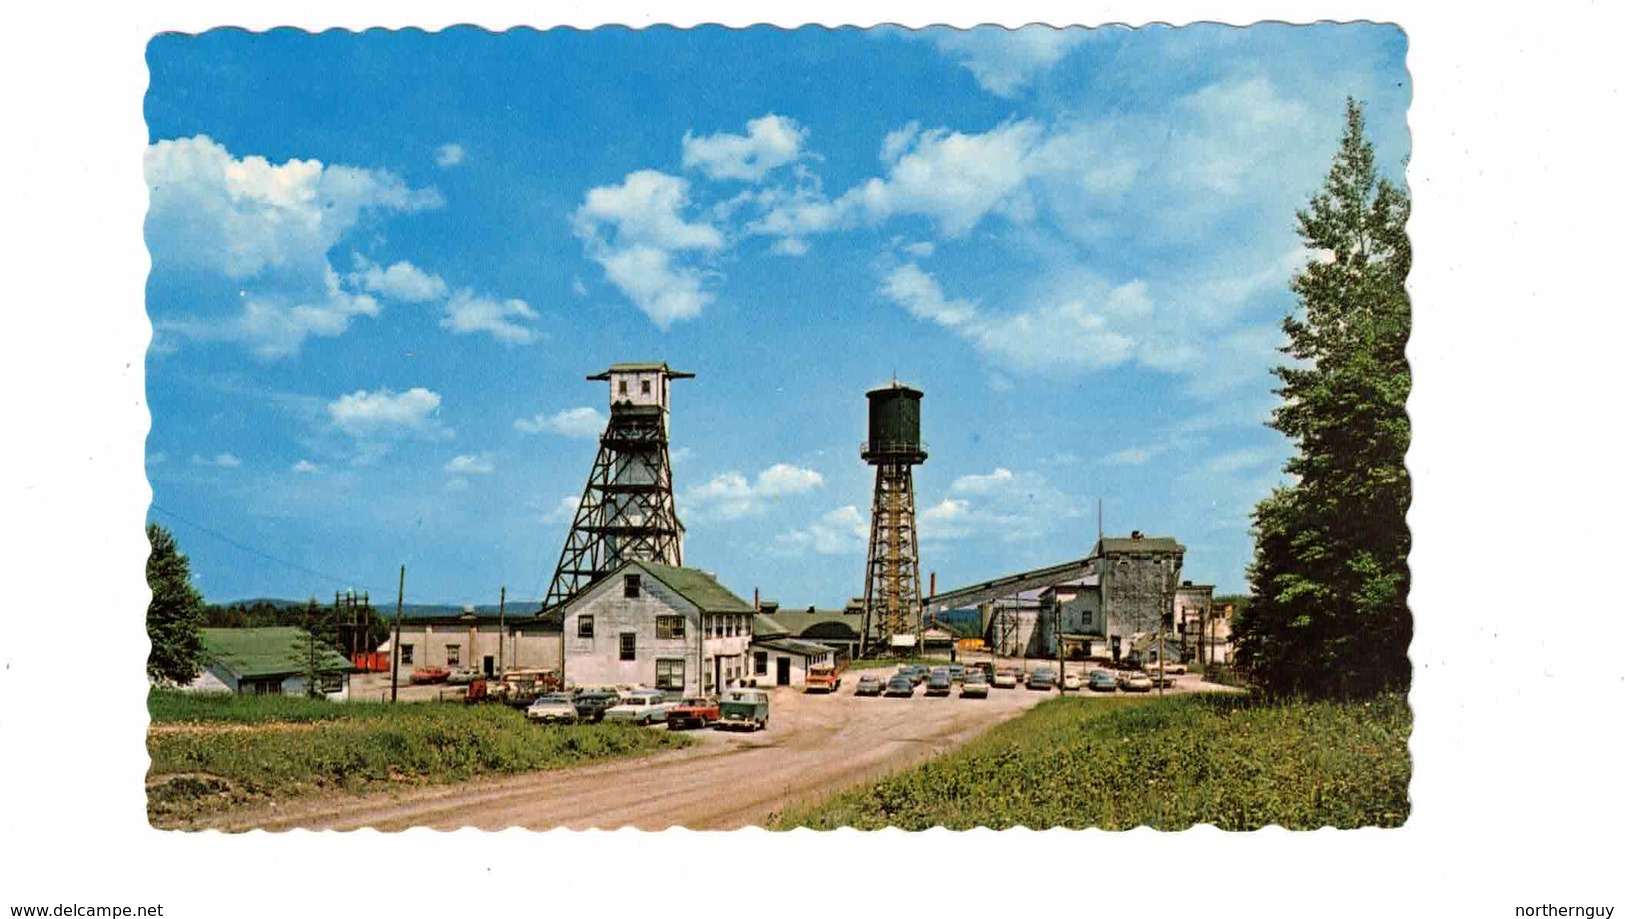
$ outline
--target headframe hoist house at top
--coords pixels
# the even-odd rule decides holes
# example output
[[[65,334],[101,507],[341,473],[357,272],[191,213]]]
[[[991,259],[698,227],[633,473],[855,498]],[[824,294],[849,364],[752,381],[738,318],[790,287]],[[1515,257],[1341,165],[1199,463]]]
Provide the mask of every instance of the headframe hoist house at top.
[[[620,363],[586,379],[610,384],[610,416],[539,617],[558,623],[564,681],[574,685],[639,685],[688,694],[710,692],[743,682],[772,685],[799,685],[809,666],[834,662],[834,648],[789,636],[788,631],[719,584],[711,573],[683,566],[684,529],[676,512],[669,453],[671,380],[693,378],[662,363]]]

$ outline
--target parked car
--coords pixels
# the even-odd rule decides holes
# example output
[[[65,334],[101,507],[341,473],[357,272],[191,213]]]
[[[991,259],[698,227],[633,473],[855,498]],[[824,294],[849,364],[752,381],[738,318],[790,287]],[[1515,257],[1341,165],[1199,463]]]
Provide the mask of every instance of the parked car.
[[[949,694],[953,685],[953,681],[950,670],[945,667],[940,667],[933,670],[927,680],[925,694],[929,696],[934,695],[941,695],[945,696]]]
[[[1118,677],[1109,670],[1095,670],[1090,673],[1088,687],[1091,691],[1102,692],[1115,692],[1118,687]]]
[[[884,691],[884,685],[877,674],[868,673],[860,676],[855,692],[857,696],[878,696]]]
[[[1019,685],[1018,670],[1013,667],[1003,667],[997,669],[992,678],[991,685],[996,688],[1014,688]]]
[[[482,671],[471,668],[459,668],[449,672],[446,681],[449,685],[471,685],[475,680],[483,677]]]
[[[720,728],[731,728],[737,726],[747,726],[752,730],[765,729],[768,723],[769,713],[768,695],[765,691],[754,689],[734,689],[727,692],[720,702],[720,718],[713,726]]]
[[[539,723],[558,723],[575,724],[580,722],[581,718],[572,698],[563,694],[546,694],[540,696],[527,707],[525,714],[528,721]]]
[[[618,704],[611,707],[604,713],[603,720],[607,722],[627,722],[639,725],[646,725],[666,719],[669,705],[661,691],[639,691],[627,694]]]
[[[514,669],[505,672],[499,680],[487,681],[486,698],[518,707],[526,707],[543,693],[558,692],[564,690],[559,671],[539,669]]]
[[[805,681],[804,692],[825,692],[832,693],[838,690],[841,684],[841,670],[833,665],[824,664],[814,666],[808,669]]]
[[[914,665],[906,665],[900,669],[899,673],[906,674],[915,686],[927,681],[931,669],[924,665],[916,664]]]
[[[446,681],[450,673],[449,669],[442,667],[427,666],[415,669],[411,672],[410,679],[411,684],[426,684]]]
[[[721,716],[720,704],[716,699],[705,697],[692,697],[684,699],[676,705],[670,707],[666,715],[666,720],[669,730],[693,727],[704,728],[719,720]]]
[[[1074,670],[1065,672],[1062,678],[1061,683],[1063,690],[1070,691],[1080,691],[1083,687],[1083,678]]]
[[[1165,688],[1175,686],[1175,678],[1172,673],[1166,672],[1159,674],[1155,668],[1145,671],[1145,676],[1150,682],[1153,687],[1161,687]]]
[[[984,673],[979,669],[971,669],[966,675],[960,691],[961,698],[987,698],[989,691],[989,683]]]
[[[1155,686],[1154,679],[1145,673],[1136,671],[1131,671],[1120,674],[1117,681],[1119,689],[1125,692],[1148,692]]]
[[[963,664],[956,663],[952,663],[947,668],[953,682],[960,683],[964,681],[967,669]]]
[[[899,696],[912,697],[915,687],[915,682],[910,675],[900,674],[892,677],[887,684],[884,695],[890,697]]]
[[[621,702],[620,694],[610,691],[595,690],[578,692],[573,699],[577,712],[583,722],[602,722],[608,710]]]
[[[1028,677],[1026,685],[1029,690],[1049,691],[1056,687],[1058,680],[1058,675],[1055,671],[1048,668],[1041,668],[1036,670]]]

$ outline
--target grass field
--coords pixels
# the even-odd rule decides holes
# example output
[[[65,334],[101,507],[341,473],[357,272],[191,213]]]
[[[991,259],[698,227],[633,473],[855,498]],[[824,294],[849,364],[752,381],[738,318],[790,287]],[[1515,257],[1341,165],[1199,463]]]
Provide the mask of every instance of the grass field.
[[[188,818],[219,809],[327,790],[366,791],[402,783],[432,783],[571,766],[594,760],[641,755],[692,743],[683,735],[619,725],[544,726],[527,724],[522,711],[498,705],[336,703],[292,697],[184,693],[154,689],[150,695],[148,817],[156,826],[183,826]]]
[[[1224,829],[1243,830],[1277,824],[1294,829],[1403,825],[1409,813],[1411,711],[1403,697],[1383,697],[1368,703],[1300,702],[1271,703],[1240,696],[1189,695],[1163,698],[1064,698],[1046,702],[1019,719],[1002,724],[955,753],[806,809],[777,816],[775,828],[863,828],[1088,827],[1116,830],[1145,825],[1170,831],[1208,822]]]

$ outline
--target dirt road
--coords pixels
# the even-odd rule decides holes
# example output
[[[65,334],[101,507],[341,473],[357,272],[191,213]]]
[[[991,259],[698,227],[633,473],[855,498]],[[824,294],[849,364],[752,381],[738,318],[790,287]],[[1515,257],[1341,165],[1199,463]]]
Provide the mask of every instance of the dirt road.
[[[754,734],[693,731],[694,747],[643,758],[509,777],[367,795],[327,795],[220,814],[195,826],[227,830],[312,828],[397,830],[418,826],[438,828],[662,828],[678,825],[696,829],[729,829],[761,824],[768,816],[791,805],[804,804],[910,766],[957,747],[993,725],[1015,717],[1056,693],[996,688],[986,700],[925,696],[921,686],[910,699],[854,697],[858,672],[849,672],[838,694],[809,696],[792,689],[771,689],[770,727]],[[1193,676],[1180,676],[1171,692],[1219,691]]]
[[[994,691],[987,700],[925,697],[921,687],[911,699],[856,698],[854,674],[834,696],[806,695],[787,689],[772,690],[770,727],[754,734],[694,731],[695,747],[646,758],[513,777],[363,796],[324,796],[220,815],[198,827],[230,830],[311,828],[392,830],[418,826],[441,828],[608,828],[626,826],[655,829],[678,825],[699,829],[725,829],[755,825],[790,804],[806,802],[914,764],[959,745],[994,724],[1014,717],[1054,694],[1019,689]]]

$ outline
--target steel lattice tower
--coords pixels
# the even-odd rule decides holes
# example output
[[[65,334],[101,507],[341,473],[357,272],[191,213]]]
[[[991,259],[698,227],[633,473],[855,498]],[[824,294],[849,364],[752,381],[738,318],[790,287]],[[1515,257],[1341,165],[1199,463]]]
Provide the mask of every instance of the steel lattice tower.
[[[631,558],[675,566],[682,565],[683,528],[675,509],[669,453],[669,381],[690,378],[695,375],[671,370],[663,363],[619,364],[586,379],[610,382],[610,417],[541,611],[545,613]]]
[[[871,636],[878,648],[885,650],[922,639],[922,602],[912,467],[924,462],[928,453],[919,438],[919,407],[923,392],[895,382],[869,392],[869,441],[863,444],[860,455],[876,469],[864,599],[864,622],[860,640],[860,654],[868,654]]]

